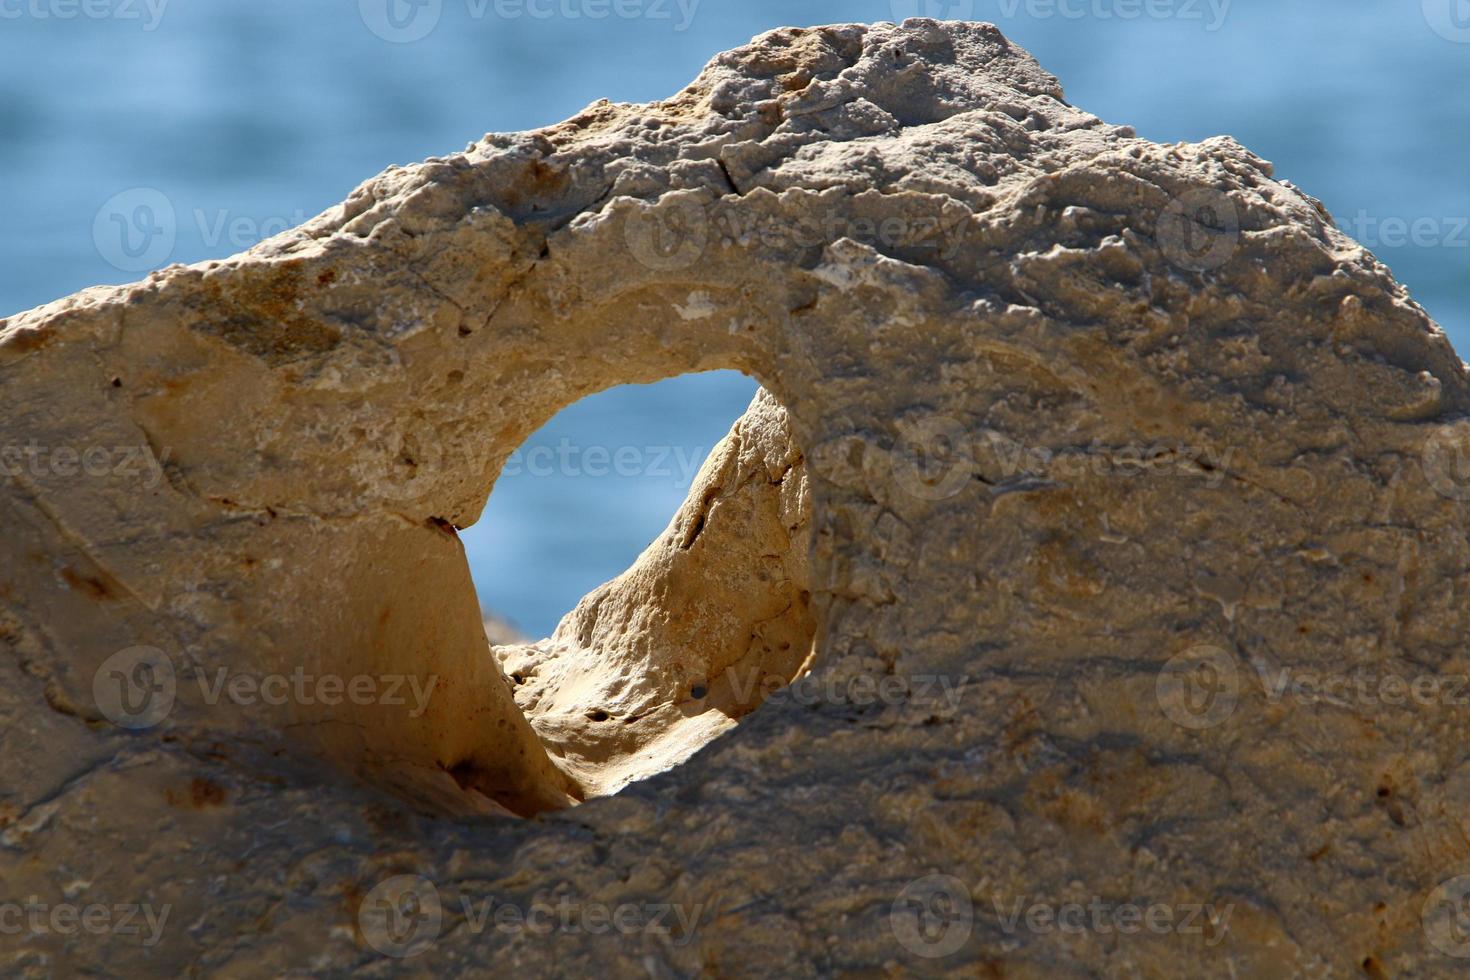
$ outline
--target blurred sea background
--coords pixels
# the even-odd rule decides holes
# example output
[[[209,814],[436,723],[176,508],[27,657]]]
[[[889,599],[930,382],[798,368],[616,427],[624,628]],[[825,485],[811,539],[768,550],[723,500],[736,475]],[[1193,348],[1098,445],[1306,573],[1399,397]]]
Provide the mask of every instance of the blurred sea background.
[[[132,282],[152,267],[230,255],[322,211],[381,169],[459,150],[486,132],[520,130],[558,122],[596,100],[647,101],[676,93],[714,55],[772,27],[929,16],[993,21],[1061,78],[1071,103],[1162,143],[1231,134],[1328,207],[1342,227],[1385,261],[1464,351],[1470,336],[1470,0],[845,0],[839,3],[762,0],[0,0],[0,315],[20,311],[93,284]],[[497,485],[482,521],[463,535],[483,603],[529,635],[545,635],[584,592],[619,573],[661,531],[687,491],[697,465],[749,402],[755,383],[737,374],[719,372],[608,391],[570,407],[533,438]],[[145,249],[124,250],[113,214],[141,199],[153,200],[161,234]],[[620,467],[601,457],[631,447]]]

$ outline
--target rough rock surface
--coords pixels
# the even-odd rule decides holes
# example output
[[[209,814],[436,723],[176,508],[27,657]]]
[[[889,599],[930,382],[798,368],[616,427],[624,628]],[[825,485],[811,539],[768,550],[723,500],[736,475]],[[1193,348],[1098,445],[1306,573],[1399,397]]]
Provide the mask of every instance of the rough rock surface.
[[[1229,138],[1159,146],[1066,104],[1059,84],[990,25],[915,22],[775,31],[716,59],[684,93],[649,106],[597,104],[569,122],[381,174],[323,215],[242,255],[80,294],[0,322],[0,601],[0,973],[11,975],[439,976],[458,975],[1445,976],[1465,964],[1454,908],[1470,889],[1464,701],[1403,695],[1462,680],[1470,551],[1460,458],[1470,393],[1464,366],[1424,311],[1314,202]],[[504,459],[555,411],[600,388],[711,368],[744,369],[770,393],[736,429],[684,510],[632,571],[588,597],[547,641],[490,652],[455,529],[475,521]],[[327,704],[321,687],[266,705],[250,685],[300,669],[316,677],[417,680],[428,702]],[[12,931],[5,903],[169,910],[161,927],[67,929],[52,918]],[[730,667],[794,678],[812,671],[683,764],[572,809],[557,809],[678,761],[753,704]],[[1164,909],[1170,929],[1087,914],[1080,929],[1056,924],[1067,905]]]

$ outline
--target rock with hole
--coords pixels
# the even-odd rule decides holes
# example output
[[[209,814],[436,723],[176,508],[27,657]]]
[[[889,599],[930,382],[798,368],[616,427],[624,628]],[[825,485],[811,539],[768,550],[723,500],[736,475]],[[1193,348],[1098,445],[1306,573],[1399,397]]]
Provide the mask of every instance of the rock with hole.
[[[570,121],[381,174],[319,217],[231,259],[165,269],[132,286],[93,289],[0,322],[1,663],[0,901],[135,909],[108,940],[43,924],[0,936],[0,971],[39,976],[107,972],[675,975],[1448,975],[1469,951],[1454,915],[1465,893],[1464,643],[1467,372],[1442,333],[1375,258],[1339,231],[1323,207],[1230,138],[1159,146],[1068,104],[1057,81],[990,25],[919,21],[775,31],[716,58],[683,93],[648,105],[595,104]],[[765,386],[668,528],[628,572],[588,596],[545,641],[489,647],[456,531],[475,521],[511,450],[561,408],[601,388],[714,368],[745,370]]]

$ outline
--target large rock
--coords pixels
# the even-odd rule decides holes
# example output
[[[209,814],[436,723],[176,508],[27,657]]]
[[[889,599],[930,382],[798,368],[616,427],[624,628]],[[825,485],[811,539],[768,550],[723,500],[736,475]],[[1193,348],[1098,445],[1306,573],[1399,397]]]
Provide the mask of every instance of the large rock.
[[[1323,208],[1229,138],[1161,147],[1066,104],[1059,83],[989,25],[915,22],[775,31],[718,58],[679,96],[645,106],[597,104],[567,123],[386,172],[313,221],[229,260],[166,269],[131,287],[94,289],[0,322],[0,528],[0,673],[0,971],[23,975],[810,975],[1179,976],[1449,975],[1470,951],[1455,911],[1469,889],[1462,590],[1467,587],[1466,370],[1440,331],[1373,257],[1338,231]],[[456,530],[475,521],[509,452],[559,409],[600,388],[713,368],[743,369],[765,385],[664,535],[628,573],[589,596],[547,641],[489,649]],[[83,928],[58,908],[97,906]]]

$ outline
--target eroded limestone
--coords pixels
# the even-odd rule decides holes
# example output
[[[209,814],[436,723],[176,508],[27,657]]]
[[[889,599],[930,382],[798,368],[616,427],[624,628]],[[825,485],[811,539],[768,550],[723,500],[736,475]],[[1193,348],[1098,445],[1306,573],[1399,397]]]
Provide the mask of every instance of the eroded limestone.
[[[718,57],[684,93],[646,106],[596,104],[570,122],[381,174],[315,220],[235,258],[160,271],[136,286],[92,289],[0,323],[0,442],[143,448],[156,476],[22,467],[0,491],[4,749],[0,875],[10,893],[157,903],[199,911],[150,949],[46,935],[0,940],[13,971],[314,972],[827,975],[1446,975],[1458,963],[1434,917],[1467,858],[1462,704],[1309,700],[1261,680],[1287,673],[1446,680],[1468,673],[1462,596],[1470,555],[1458,461],[1470,395],[1464,367],[1441,332],[1374,257],[1338,231],[1323,207],[1230,138],[1159,146],[1065,103],[1059,83],[991,26],[919,21],[774,32]],[[454,527],[474,522],[508,453],[563,406],[605,387],[713,368],[746,370],[785,408],[788,434],[743,443],[704,475],[792,552],[745,551],[714,510],[704,528],[741,560],[676,548],[687,508],[635,571],[596,592],[547,643],[490,654]],[[774,699],[683,765],[540,821],[430,819],[340,778],[342,768],[451,814],[553,810],[642,771],[600,765],[666,745],[596,738],[615,712],[647,711],[694,731],[679,694],[712,667],[744,663],[741,627],[783,642],[812,630],[818,699]],[[165,652],[179,672],[406,674],[443,681],[424,714],[373,706],[222,709],[182,682],[173,711],[149,730],[126,734],[99,710],[92,681],[108,658],[142,644]],[[1227,926],[1196,933],[1009,932],[993,908],[1094,897],[1232,909]],[[689,932],[485,934],[465,912],[488,899],[522,908],[562,893],[585,907],[669,903],[696,914]],[[385,959],[373,890],[398,874],[423,876],[446,912],[422,956]],[[930,874],[949,874],[978,909],[947,956],[909,925]],[[749,620],[645,619],[660,589],[750,597]],[[1195,715],[1179,686],[1202,663],[1234,686]],[[586,652],[625,672],[574,691]],[[798,452],[808,494],[766,490]],[[902,696],[859,699],[850,680],[898,679]],[[609,720],[574,719],[585,692]],[[801,672],[796,641],[772,669]]]

